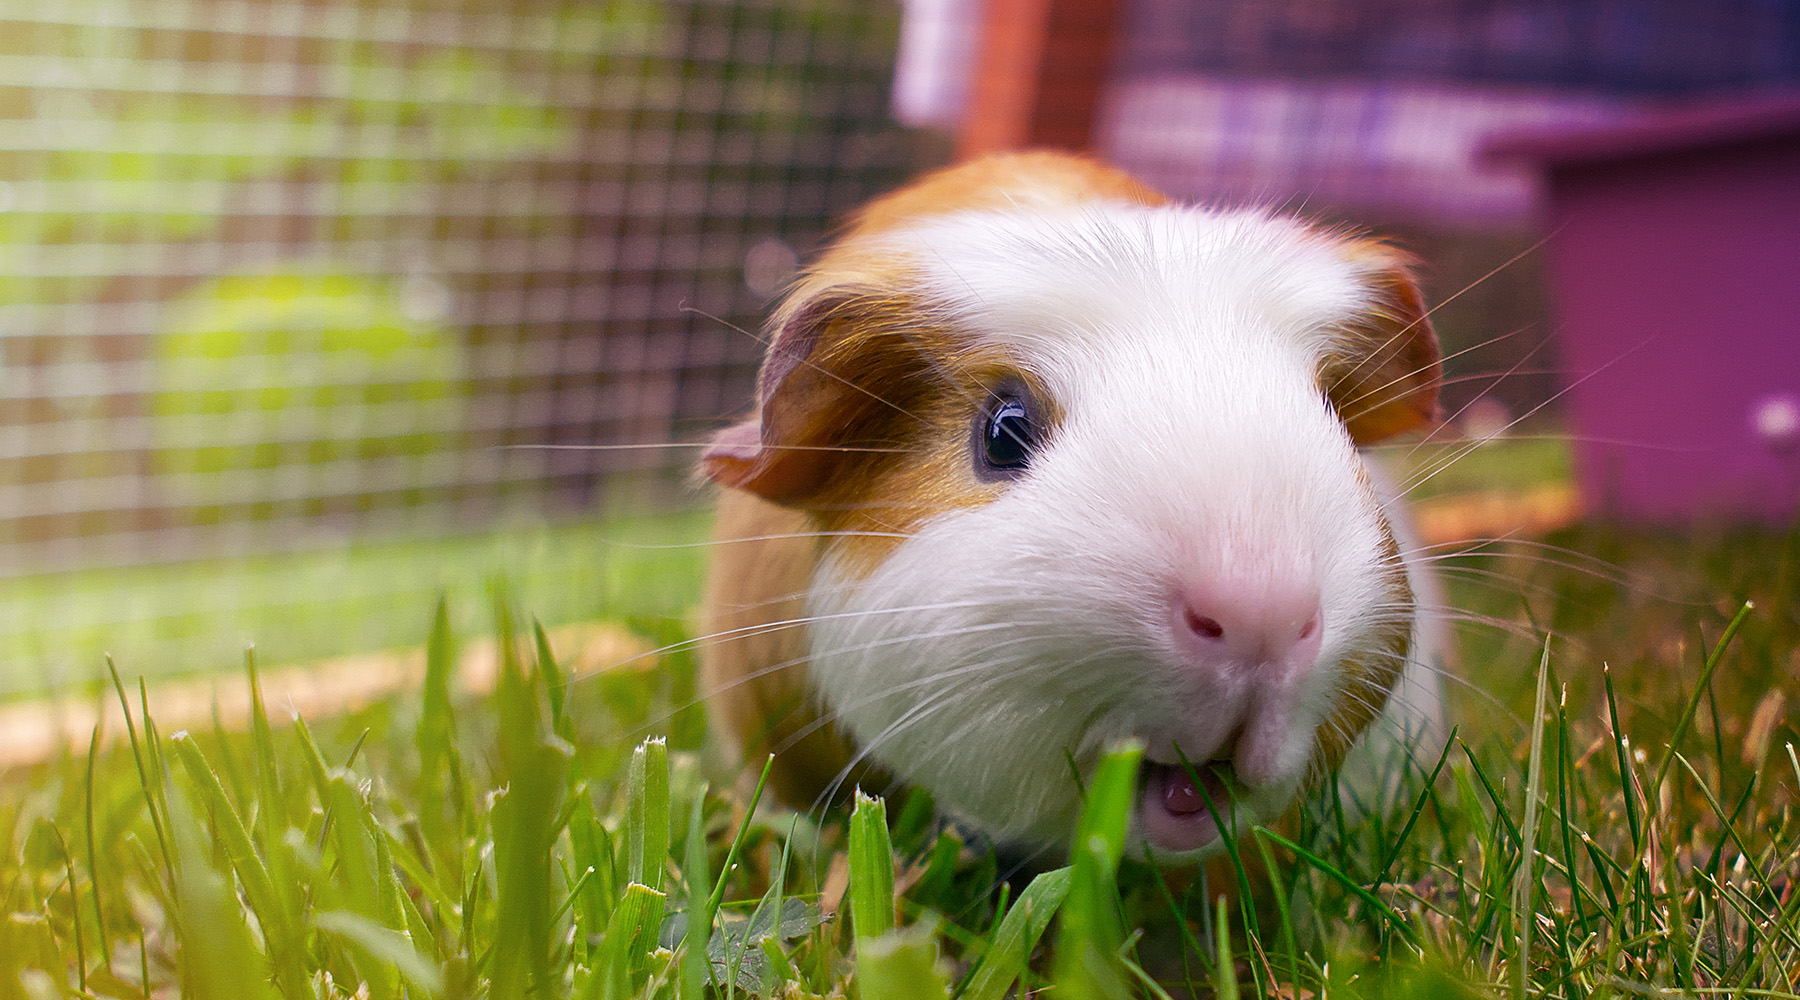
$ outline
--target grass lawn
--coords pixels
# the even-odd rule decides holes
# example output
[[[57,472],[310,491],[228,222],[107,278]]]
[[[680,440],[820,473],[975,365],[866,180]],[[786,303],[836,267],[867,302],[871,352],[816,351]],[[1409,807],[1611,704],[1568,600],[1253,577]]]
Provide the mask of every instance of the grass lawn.
[[[1465,440],[1433,441],[1418,445],[1400,445],[1377,448],[1377,454],[1404,472],[1396,475],[1396,481],[1411,502],[1478,493],[1524,491],[1538,486],[1568,482],[1572,475],[1572,456],[1568,441],[1560,435],[1497,438],[1474,443]]]
[[[1129,749],[1096,774],[1069,868],[1006,878],[992,852],[937,824],[923,795],[900,792],[849,815],[748,811],[748,795],[702,767],[704,719],[691,702],[691,658],[676,648],[657,671],[592,675],[569,682],[524,617],[607,614],[669,642],[692,592],[697,550],[607,547],[608,529],[545,534],[544,571],[508,566],[516,610],[492,611],[477,582],[456,593],[434,627],[428,573],[389,642],[432,640],[427,687],[339,718],[259,723],[248,732],[160,732],[126,679],[135,729],[117,748],[0,777],[0,997],[947,996],[989,1000],[1055,983],[1053,997],[1800,996],[1800,763],[1787,707],[1800,684],[1800,545],[1793,536],[1724,530],[1653,536],[1583,525],[1539,543],[1511,542],[1444,561],[1459,626],[1458,740],[1408,775],[1385,808],[1347,811],[1327,788],[1275,829],[1252,831],[1206,872],[1161,874],[1120,855],[1132,767]],[[499,628],[515,655],[491,697],[458,696],[446,683],[456,637]],[[349,630],[369,611],[347,592],[331,613]],[[644,536],[673,540],[695,529],[671,521]]]
[[[153,677],[234,669],[246,644],[254,641],[266,663],[289,663],[421,643],[438,595],[448,595],[458,632],[492,631],[486,592],[498,580],[546,626],[604,616],[619,619],[683,614],[696,597],[708,517],[699,511],[574,524],[535,525],[448,538],[358,543],[327,551],[77,572],[0,580],[0,698],[93,688],[104,680],[108,652],[126,675]]]

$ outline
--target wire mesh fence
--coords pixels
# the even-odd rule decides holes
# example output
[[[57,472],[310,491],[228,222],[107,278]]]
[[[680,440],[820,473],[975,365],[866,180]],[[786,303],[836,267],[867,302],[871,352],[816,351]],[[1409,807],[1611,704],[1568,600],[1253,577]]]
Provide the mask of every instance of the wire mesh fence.
[[[607,473],[678,466],[687,456],[664,449],[592,450],[585,447],[674,441],[744,404],[760,345],[733,325],[752,329],[765,301],[833,217],[912,167],[914,140],[886,117],[897,21],[895,8],[846,0],[618,0],[586,2],[212,0],[0,0],[0,552],[0,574],[291,548],[346,533],[417,533],[489,521],[508,512],[588,512]]]

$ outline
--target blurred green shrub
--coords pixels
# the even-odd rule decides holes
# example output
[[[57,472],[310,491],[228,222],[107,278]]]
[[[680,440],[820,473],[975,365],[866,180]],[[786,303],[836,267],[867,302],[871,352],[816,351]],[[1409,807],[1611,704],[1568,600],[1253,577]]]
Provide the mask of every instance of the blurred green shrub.
[[[321,268],[229,275],[206,281],[172,303],[155,344],[152,405],[155,467],[172,499],[195,508],[201,521],[217,516],[220,506],[301,500],[366,488],[401,489],[424,484],[427,456],[454,447],[464,391],[462,346],[442,324],[443,310],[430,291]],[[310,469],[332,463],[386,461],[387,468]]]

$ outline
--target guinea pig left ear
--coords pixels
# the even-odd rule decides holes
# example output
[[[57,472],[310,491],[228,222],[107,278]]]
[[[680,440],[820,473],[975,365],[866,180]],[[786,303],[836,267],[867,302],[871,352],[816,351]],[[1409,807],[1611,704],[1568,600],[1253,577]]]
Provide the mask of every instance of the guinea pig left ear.
[[[881,433],[882,415],[905,414],[888,398],[924,364],[916,351],[905,347],[906,333],[891,328],[896,309],[893,297],[876,290],[836,288],[797,297],[774,317],[773,336],[758,379],[758,404],[753,416],[718,433],[702,453],[700,471],[715,483],[751,492],[773,502],[799,506],[818,495],[844,457],[877,444],[860,438]]]
[[[1442,374],[1440,349],[1407,255],[1374,240],[1350,243],[1351,261],[1369,268],[1365,278],[1370,300],[1357,316],[1339,328],[1340,343],[1322,365],[1321,380],[1331,402],[1357,445],[1366,445],[1425,424],[1437,418],[1438,389]]]

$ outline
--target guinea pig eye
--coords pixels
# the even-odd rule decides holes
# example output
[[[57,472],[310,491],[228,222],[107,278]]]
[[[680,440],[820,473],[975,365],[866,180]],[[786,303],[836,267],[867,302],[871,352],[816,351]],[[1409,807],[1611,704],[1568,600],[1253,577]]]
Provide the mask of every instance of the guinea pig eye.
[[[1007,393],[994,396],[984,411],[978,426],[979,465],[990,474],[1006,475],[1021,472],[1028,466],[1031,454],[1038,442],[1038,429],[1024,397],[1020,394]]]

